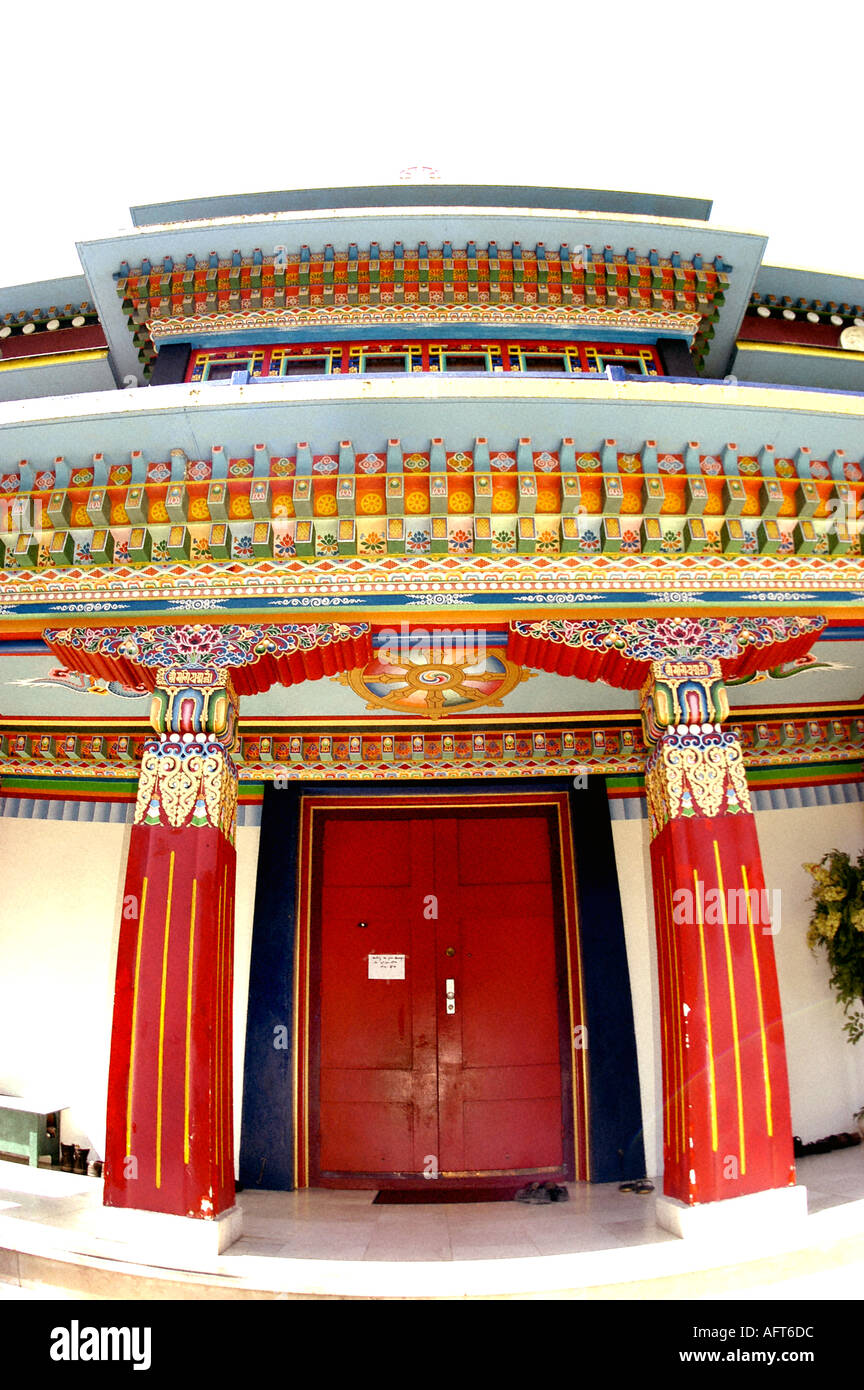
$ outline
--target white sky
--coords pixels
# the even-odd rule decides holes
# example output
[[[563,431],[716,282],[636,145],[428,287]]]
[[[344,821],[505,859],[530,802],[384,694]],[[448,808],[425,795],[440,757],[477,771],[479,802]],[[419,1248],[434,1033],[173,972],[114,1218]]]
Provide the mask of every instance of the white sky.
[[[714,198],[713,223],[770,235],[766,261],[864,275],[864,90],[858,75],[864,34],[864,7],[832,0],[816,5],[745,0],[681,5],[634,3],[450,4],[374,3],[196,4],[54,3],[4,11],[0,46],[0,286],[80,272],[74,240],[109,235],[127,226],[129,204],[208,194],[357,183],[396,183],[405,166],[432,165],[446,182],[548,184],[652,191]]]

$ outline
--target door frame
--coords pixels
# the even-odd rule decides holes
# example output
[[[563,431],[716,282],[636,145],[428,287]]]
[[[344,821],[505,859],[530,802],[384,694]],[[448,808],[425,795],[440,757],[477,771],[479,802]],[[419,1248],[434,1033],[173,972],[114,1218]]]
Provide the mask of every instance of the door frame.
[[[503,808],[545,811],[553,831],[551,850],[556,916],[555,923],[559,1025],[569,1045],[570,1067],[562,1066],[562,1117],[565,1177],[573,1181],[587,1180],[590,1172],[588,1054],[583,1042],[586,1015],[571,812],[567,791],[541,791],[456,793],[330,794],[301,796],[298,854],[297,931],[295,953],[293,1028],[293,1126],[296,1187],[319,1186],[370,1187],[369,1178],[322,1180],[318,1174],[314,1136],[316,1130],[320,1048],[320,896],[314,875],[327,814],[377,815],[404,812],[407,817],[433,817],[449,810],[462,810],[468,814]],[[378,1187],[411,1185],[417,1179],[380,1179]],[[446,1179],[447,1186],[477,1185],[478,1179]]]

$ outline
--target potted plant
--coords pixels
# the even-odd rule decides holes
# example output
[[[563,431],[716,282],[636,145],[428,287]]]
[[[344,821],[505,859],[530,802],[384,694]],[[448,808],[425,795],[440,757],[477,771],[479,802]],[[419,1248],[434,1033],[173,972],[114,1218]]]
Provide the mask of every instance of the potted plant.
[[[853,863],[848,854],[833,849],[817,863],[803,865],[814,879],[812,895],[815,902],[807,937],[810,950],[825,949],[831,971],[830,984],[843,1008],[846,1019],[844,1027],[851,1042],[856,1043],[864,1034],[864,852]]]

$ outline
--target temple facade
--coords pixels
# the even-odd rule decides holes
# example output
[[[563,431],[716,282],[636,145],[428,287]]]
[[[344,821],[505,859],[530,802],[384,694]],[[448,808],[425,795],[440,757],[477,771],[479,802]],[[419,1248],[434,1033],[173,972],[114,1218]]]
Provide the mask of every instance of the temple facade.
[[[618,1182],[663,1174],[659,1219],[678,1231],[687,1213],[761,1199],[783,1212],[799,1199],[792,1142],[847,1128],[864,1099],[864,1059],[846,1041],[824,961],[807,951],[809,863],[833,848],[861,851],[864,678],[860,498],[864,485],[864,281],[763,265],[766,237],[716,227],[703,200],[556,188],[433,185],[289,191],[134,208],[129,232],[79,244],[81,277],[0,290],[0,1091],[42,1100],[62,1139],[104,1160],[104,1204],[218,1225],[235,1211],[235,1188],[523,1185],[532,1180]]]

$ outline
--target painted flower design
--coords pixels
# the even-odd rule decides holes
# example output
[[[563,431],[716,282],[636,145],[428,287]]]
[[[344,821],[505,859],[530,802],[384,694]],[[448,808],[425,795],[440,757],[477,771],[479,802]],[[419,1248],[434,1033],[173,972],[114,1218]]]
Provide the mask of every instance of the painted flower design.
[[[462,527],[451,531],[448,539],[450,550],[459,553],[465,553],[472,549],[473,542],[473,538],[471,533]]]
[[[361,553],[375,554],[379,554],[384,552],[386,548],[386,541],[383,533],[371,531],[360,537],[360,547]]]
[[[428,532],[424,530],[418,530],[409,533],[407,537],[407,548],[411,551],[417,553],[424,553],[430,550],[431,544],[431,538]]]
[[[236,537],[234,541],[234,556],[238,558],[251,558],[253,553],[251,535]]]

